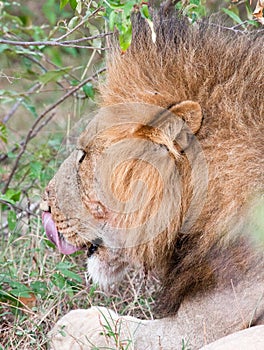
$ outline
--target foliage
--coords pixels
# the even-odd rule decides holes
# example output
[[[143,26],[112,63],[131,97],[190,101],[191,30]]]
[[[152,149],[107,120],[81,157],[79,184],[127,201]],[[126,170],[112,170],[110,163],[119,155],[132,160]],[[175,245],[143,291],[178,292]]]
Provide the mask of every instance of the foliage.
[[[0,4],[0,48],[1,58],[0,77],[1,81],[0,98],[0,179],[1,254],[0,295],[3,340],[3,348],[45,348],[47,332],[50,324],[54,323],[59,316],[73,307],[87,307],[95,300],[96,304],[111,305],[114,299],[118,312],[132,310],[141,313],[145,317],[151,317],[148,306],[154,301],[150,298],[130,296],[127,302],[123,302],[122,293],[110,298],[99,296],[96,286],[85,287],[85,268],[81,269],[78,262],[84,258],[77,253],[70,257],[62,257],[53,251],[53,245],[46,240],[40,222],[38,207],[42,191],[65,155],[61,155],[72,140],[69,136],[64,140],[65,131],[70,136],[69,130],[89,110],[93,110],[96,104],[98,79],[103,79],[104,69],[104,55],[108,46],[107,39],[114,31],[118,31],[121,51],[127,50],[131,42],[131,14],[136,11],[146,19],[153,30],[149,2],[138,0],[99,0],[95,1],[81,0],[46,0],[41,2],[2,0]],[[257,25],[249,2],[236,1],[225,5],[220,0],[215,8],[210,7],[204,0],[177,1],[176,7],[194,22],[213,11],[220,9],[229,18],[231,27],[235,30],[249,30]],[[260,24],[263,19],[263,2],[259,1],[255,12]]]
[[[129,46],[131,42],[132,29],[131,22],[130,18],[133,11],[140,11],[140,12],[144,18],[149,19],[149,13],[147,4],[141,1],[135,0],[128,1],[112,0],[102,0],[100,1],[94,1],[90,4],[95,8],[101,8],[100,14],[104,17],[108,25],[108,27],[112,32],[116,27],[119,32],[119,40],[121,49],[125,51]],[[76,0],[72,1],[68,0],[61,0],[60,3],[61,8],[63,8],[69,3],[72,9],[77,11],[79,14],[82,10],[82,0]]]
[[[1,244],[3,248],[0,253],[1,270],[0,275],[0,314],[1,320],[0,329],[2,336],[0,343],[3,349],[46,349],[48,341],[47,334],[51,327],[61,315],[66,314],[70,309],[87,308],[92,305],[115,307],[121,313],[129,311],[132,315],[150,318],[151,316],[149,309],[154,300],[145,291],[145,296],[142,295],[142,277],[135,274],[126,281],[123,288],[118,290],[112,290],[111,297],[98,290],[97,286],[87,281],[86,271],[83,261],[85,260],[84,253],[76,253],[71,256],[61,256],[50,242],[43,235],[39,218],[30,217],[30,221],[20,219],[17,228],[7,237],[3,235]],[[148,287],[149,293],[153,293],[153,287]],[[126,287],[133,283],[133,288]],[[23,226],[27,226],[26,231]],[[24,230],[23,236],[20,234]]]

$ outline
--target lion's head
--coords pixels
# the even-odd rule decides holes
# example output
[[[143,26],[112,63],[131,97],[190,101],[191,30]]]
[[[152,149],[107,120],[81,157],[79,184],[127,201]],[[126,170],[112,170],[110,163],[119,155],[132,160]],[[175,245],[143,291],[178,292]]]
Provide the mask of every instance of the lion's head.
[[[101,109],[80,137],[77,148],[63,164],[48,186],[43,201],[43,221],[48,236],[57,246],[62,253],[68,254],[80,249],[88,250],[88,270],[95,281],[104,286],[121,279],[128,266],[144,265],[145,269],[157,269],[161,280],[161,299],[166,313],[175,313],[183,299],[200,292],[206,293],[217,286],[224,287],[243,279],[248,270],[254,271],[258,263],[248,238],[253,231],[248,224],[249,200],[263,194],[263,79],[263,34],[242,35],[204,22],[193,26],[174,13],[167,15],[160,11],[153,19],[156,37],[154,41],[149,24],[138,14],[134,17],[132,45],[124,55],[114,47],[109,56],[106,82],[101,87]]]
[[[142,264],[146,267],[158,267],[170,249],[170,245],[174,244],[179,227],[184,223],[186,201],[191,199],[188,193],[183,193],[185,184],[181,180],[179,172],[183,161],[181,152],[191,148],[194,143],[194,133],[199,130],[202,118],[201,108],[197,102],[185,101],[166,110],[156,106],[136,103],[114,105],[110,107],[102,108],[80,137],[76,149],[64,162],[47,187],[42,206],[44,227],[49,238],[63,254],[70,254],[80,249],[88,249],[88,269],[93,279],[103,286],[120,279],[128,266]],[[185,201],[180,200],[184,195]]]

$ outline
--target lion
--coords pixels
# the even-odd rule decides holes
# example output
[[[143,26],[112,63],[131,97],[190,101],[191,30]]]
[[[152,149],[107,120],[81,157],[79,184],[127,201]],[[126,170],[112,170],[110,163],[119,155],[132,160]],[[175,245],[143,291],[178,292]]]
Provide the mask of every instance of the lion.
[[[112,283],[122,283],[122,278],[129,268],[143,267],[145,271],[154,271],[159,277],[161,287],[156,299],[157,308],[162,318],[150,321],[117,315],[114,311],[104,308],[72,311],[60,320],[51,332],[52,349],[91,349],[96,347],[146,349],[178,349],[187,344],[192,349],[197,349],[237,331],[242,331],[241,340],[252,326],[251,334],[258,334],[251,339],[251,344],[264,344],[263,328],[264,320],[264,267],[262,242],[256,238],[256,210],[263,207],[264,102],[263,93],[264,40],[262,32],[245,33],[223,27],[207,21],[191,25],[187,19],[170,9],[162,7],[153,16],[153,29],[138,13],[133,16],[133,34],[131,47],[123,54],[114,43],[109,53],[106,81],[102,83],[100,109],[80,137],[75,150],[64,162],[47,187],[42,202],[43,222],[47,236],[63,254],[71,254],[78,250],[88,250],[88,271],[93,280],[106,290]],[[112,339],[105,330],[105,323],[111,323],[119,333],[118,339]]]

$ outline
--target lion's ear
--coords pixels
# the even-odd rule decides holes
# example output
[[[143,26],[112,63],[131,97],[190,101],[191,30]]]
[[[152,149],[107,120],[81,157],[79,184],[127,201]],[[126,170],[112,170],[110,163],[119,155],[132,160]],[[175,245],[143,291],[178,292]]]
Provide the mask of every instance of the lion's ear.
[[[193,134],[197,133],[201,126],[202,120],[202,111],[199,103],[192,101],[187,100],[173,106],[168,110],[171,112],[182,119],[187,125],[189,127]]]
[[[163,131],[167,139],[167,143],[176,142],[182,151],[189,146],[194,134],[197,133],[201,126],[202,122],[202,111],[199,103],[192,101],[187,100],[182,102],[178,104],[173,105],[170,109],[157,115],[157,118],[153,121],[151,125]]]
[[[157,127],[163,131],[171,141],[175,141],[176,139],[183,138],[183,134],[187,134],[189,135],[197,133],[201,126],[202,120],[202,111],[199,103],[192,101],[187,100],[182,102],[178,104],[173,105],[167,112],[159,114],[152,124],[155,127]]]

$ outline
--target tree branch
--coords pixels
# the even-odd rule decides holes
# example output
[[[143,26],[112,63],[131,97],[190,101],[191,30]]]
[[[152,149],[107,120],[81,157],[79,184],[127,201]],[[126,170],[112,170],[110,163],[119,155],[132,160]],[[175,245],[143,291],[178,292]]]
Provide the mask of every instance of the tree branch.
[[[81,45],[75,45],[74,42],[84,41],[87,40],[91,40],[91,38],[100,37],[104,37],[113,33],[105,33],[103,34],[92,37],[89,37],[80,39],[62,42],[54,41],[28,41],[30,42],[17,41],[2,39],[0,39],[0,44],[4,44],[8,45],[17,46],[27,47],[32,46],[53,46],[58,47],[56,46],[63,47],[80,48],[84,48],[94,50],[105,50],[108,48],[103,48],[101,47],[99,48],[91,46]]]
[[[22,147],[15,161],[15,163],[7,180],[2,190],[3,195],[7,190],[12,179],[18,166],[20,160],[25,151],[30,140],[37,135],[37,134],[47,123],[47,122],[51,120],[55,114],[55,112],[47,119],[49,120],[44,122],[37,128],[38,125],[46,115],[52,111],[64,101],[76,92],[87,83],[92,80],[98,75],[102,73],[107,68],[102,68],[99,70],[94,74],[86,79],[78,85],[70,90],[57,101],[45,110],[35,121],[28,133],[25,139],[20,145]]]
[[[26,47],[33,46],[55,46],[66,47],[70,45],[71,47],[80,48],[85,48],[93,50],[98,50],[98,48],[91,46],[80,45],[76,45],[76,44],[81,42],[93,40],[99,38],[103,38],[113,34],[112,32],[95,35],[72,40],[62,41],[61,40],[65,38],[74,32],[87,22],[90,18],[96,15],[103,8],[99,7],[101,8],[96,9],[92,14],[85,18],[77,25],[71,30],[66,33],[60,37],[53,40],[43,41],[16,41],[12,40],[0,39],[0,44],[4,44],[9,45]],[[100,48],[100,50],[104,50],[107,48]]]
[[[15,204],[9,202],[0,198],[0,203],[1,203],[8,206],[9,207],[16,210],[20,212],[20,214],[24,215],[28,214],[32,215],[36,217],[38,217],[38,215],[32,210],[36,210],[39,206],[39,202],[35,203],[32,208],[31,206],[30,209],[26,208],[23,208]],[[5,225],[6,224],[2,225],[5,226]],[[2,228],[4,228],[3,226]]]
[[[24,99],[19,99],[13,106],[10,111],[6,114],[2,121],[3,124],[7,123],[7,122],[13,115]],[[40,83],[37,83],[31,87],[26,93],[26,95],[28,95],[35,91],[40,87]]]
[[[95,10],[92,14],[87,17],[86,17],[77,25],[71,30],[60,37],[55,40],[58,41],[59,41],[65,38],[74,32],[78,29],[84,24],[91,18],[97,14],[98,12],[102,10],[102,7],[99,7],[99,8]]]

